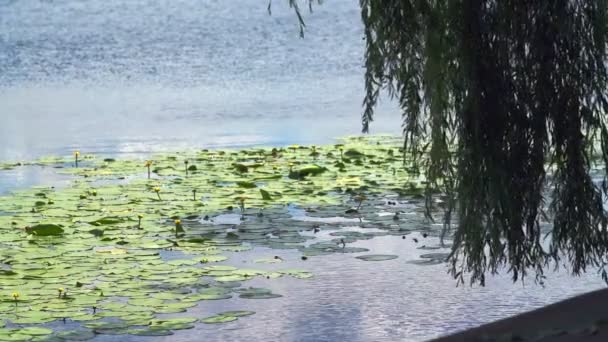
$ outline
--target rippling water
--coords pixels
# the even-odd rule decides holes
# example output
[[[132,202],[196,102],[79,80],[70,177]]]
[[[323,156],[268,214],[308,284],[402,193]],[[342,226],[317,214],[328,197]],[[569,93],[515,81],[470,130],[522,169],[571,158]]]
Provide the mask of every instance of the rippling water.
[[[275,1],[273,15],[268,17],[265,1],[239,0],[87,0],[0,0],[0,160],[29,159],[48,154],[65,154],[74,149],[111,155],[135,154],[184,148],[330,142],[336,136],[359,133],[362,96],[362,32],[356,0],[331,0],[306,17],[309,29],[305,39],[299,39],[297,23],[292,12],[280,1]],[[574,279],[564,273],[549,275],[546,289],[532,284],[514,284],[506,277],[489,278],[485,288],[456,287],[441,265],[421,267],[404,263],[421,253],[408,240],[386,237],[356,243],[376,253],[398,254],[398,259],[370,264],[346,255],[310,258],[304,266],[295,252],[284,253],[294,266],[310,268],[317,275],[313,280],[256,281],[257,285],[272,288],[281,298],[259,301],[228,300],[202,303],[192,312],[201,316],[231,309],[252,309],[258,314],[223,326],[200,325],[195,329],[157,340],[179,341],[419,341],[511,315],[603,286],[595,273]],[[67,181],[47,170],[28,168],[0,173],[0,192],[33,184],[57,185]],[[400,132],[399,110],[387,99],[378,108],[378,119],[372,127],[375,132]],[[270,256],[271,250],[257,249],[232,256],[231,262],[242,265],[242,261],[253,259],[248,253]]]
[[[270,288],[284,297],[267,300],[252,300],[234,299],[223,301],[206,301],[189,311],[189,316],[204,317],[228,310],[256,310],[256,315],[222,326],[197,325],[194,330],[180,331],[173,336],[158,338],[159,341],[198,341],[202,340],[223,341],[347,341],[359,342],[422,341],[533,309],[579,293],[602,287],[602,282],[598,275],[592,273],[579,278],[572,278],[563,273],[551,275],[545,288],[532,284],[513,284],[507,276],[489,278],[485,288],[464,286],[456,287],[443,265],[423,266],[408,264],[404,261],[415,259],[425,252],[417,249],[411,237],[416,237],[428,244],[438,243],[437,239],[424,239],[416,233],[403,240],[398,237],[378,237],[348,245],[369,248],[371,253],[383,253],[399,255],[398,259],[380,262],[366,262],[356,259],[350,254],[308,258],[306,262],[299,261],[300,253],[291,251],[279,251],[286,261],[281,266],[314,270],[315,278],[308,280],[285,279],[280,281],[260,279],[247,282],[246,286]],[[269,249],[257,248],[250,252],[236,253],[230,256],[230,264],[242,267],[254,267],[244,261],[264,257],[271,257],[279,252]],[[99,341],[112,341],[112,336],[102,336]],[[146,341],[146,338],[129,338],[134,341]]]
[[[359,133],[363,93],[361,24],[355,0],[331,1],[306,18],[309,30],[305,39],[299,39],[297,21],[292,11],[280,1],[275,1],[273,16],[268,16],[265,1],[151,0],[104,1],[48,0],[7,1],[0,1],[0,76],[0,159],[18,159],[52,153],[63,153],[74,148],[98,152],[127,153],[192,146],[211,146],[326,142],[337,136]],[[387,101],[379,110],[378,121],[373,128],[376,132],[400,132],[400,119],[396,106]]]

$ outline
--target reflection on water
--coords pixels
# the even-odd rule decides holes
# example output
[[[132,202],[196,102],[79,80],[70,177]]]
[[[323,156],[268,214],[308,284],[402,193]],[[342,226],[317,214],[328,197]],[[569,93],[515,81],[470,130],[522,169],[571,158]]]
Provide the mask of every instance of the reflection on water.
[[[507,276],[488,278],[486,288],[464,286],[458,287],[449,276],[445,265],[421,266],[405,263],[429,252],[417,248],[411,237],[423,238],[414,232],[405,240],[389,236],[360,241],[351,245],[370,249],[369,254],[396,254],[398,259],[380,262],[366,262],[354,258],[357,254],[337,254],[315,257],[302,262],[297,251],[283,249],[280,253],[285,262],[277,265],[253,264],[250,260],[269,258],[280,252],[265,248],[257,248],[252,251],[231,254],[228,264],[240,267],[264,269],[296,268],[314,270],[315,278],[306,280],[283,278],[269,280],[260,278],[246,282],[245,286],[268,288],[284,297],[264,300],[248,300],[237,298],[218,301],[205,301],[183,315],[190,317],[205,317],[227,310],[256,310],[255,315],[222,325],[197,325],[194,330],[179,331],[173,336],[152,338],[156,341],[345,341],[421,341],[533,309],[579,293],[603,287],[601,279],[593,273],[575,279],[564,273],[549,275],[546,288],[531,283],[524,286],[520,283],[512,284]],[[97,341],[113,341],[112,336],[97,336]],[[149,341],[151,338],[127,337],[131,341]],[[428,238],[424,241],[429,245],[438,243],[438,239]]]
[[[25,188],[36,185],[47,186],[53,186],[59,188],[68,185],[70,182],[71,177],[67,175],[62,175],[57,173],[56,170],[48,167],[34,166],[26,166],[22,167],[17,167],[11,170],[0,170],[0,195],[4,195],[13,190]]]
[[[194,330],[180,331],[169,337],[125,337],[121,340],[138,341],[199,341],[204,339],[220,341],[421,341],[523,312],[584,292],[604,287],[601,277],[592,272],[575,279],[564,272],[548,275],[545,288],[529,283],[524,286],[520,283],[513,284],[508,276],[489,277],[485,288],[464,286],[458,287],[447,273],[446,265],[421,266],[408,263],[429,252],[418,247],[439,245],[438,239],[411,232],[404,240],[399,236],[382,236],[349,244],[349,247],[364,247],[371,251],[357,254],[338,254],[310,257],[304,262],[298,250],[276,250],[257,247],[250,251],[229,254],[229,261],[222,263],[238,267],[272,270],[294,268],[309,270],[316,276],[312,279],[300,280],[287,277],[276,279],[257,278],[242,285],[268,288],[284,297],[267,300],[248,300],[235,297],[228,300],[204,301],[183,315],[202,318],[230,310],[253,310],[255,315],[222,325],[198,324]],[[0,172],[0,189],[7,190],[24,187],[31,183],[63,185],[67,184],[68,178],[56,174],[53,169],[34,166]],[[397,259],[379,262],[365,262],[354,257],[365,254],[395,254]],[[318,233],[304,232],[311,242],[327,241],[337,237],[330,235],[335,230],[323,230]],[[286,261],[279,264],[253,264],[251,260],[270,258],[279,254]],[[240,215],[235,214],[215,217],[218,223],[240,224]],[[341,228],[347,231],[371,233],[378,229],[357,227],[357,222],[352,222],[352,227]],[[163,252],[164,260],[185,258],[182,253]],[[304,210],[293,209],[289,212],[297,219],[305,219]],[[99,335],[94,340],[114,341],[116,337]],[[339,218],[316,219],[322,222],[344,222]],[[67,327],[75,327],[69,321]]]

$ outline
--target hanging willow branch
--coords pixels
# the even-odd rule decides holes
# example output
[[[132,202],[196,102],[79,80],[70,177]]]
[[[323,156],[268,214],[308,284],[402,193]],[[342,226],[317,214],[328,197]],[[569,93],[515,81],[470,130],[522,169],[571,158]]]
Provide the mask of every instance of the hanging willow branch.
[[[514,280],[521,279],[531,270],[540,278],[549,261],[568,264],[575,275],[584,272],[588,266],[601,267],[603,277],[608,280],[604,267],[608,250],[607,215],[603,205],[608,188],[606,176],[602,186],[595,184],[589,174],[594,157],[608,163],[607,95],[608,75],[606,68],[607,0],[566,0],[360,0],[366,42],[365,63],[365,94],[362,120],[364,133],[368,131],[380,91],[384,89],[399,101],[402,110],[404,141],[407,153],[414,156],[425,153],[422,163],[428,182],[427,195],[440,191],[447,194],[447,209],[444,217],[445,227],[450,227],[453,212],[457,214],[458,227],[453,234],[453,248],[450,258],[452,275],[462,282],[468,273],[471,282],[484,284],[486,275],[507,266]],[[540,227],[546,209],[553,224],[548,250],[543,248]],[[295,5],[303,32],[304,28],[299,11]]]

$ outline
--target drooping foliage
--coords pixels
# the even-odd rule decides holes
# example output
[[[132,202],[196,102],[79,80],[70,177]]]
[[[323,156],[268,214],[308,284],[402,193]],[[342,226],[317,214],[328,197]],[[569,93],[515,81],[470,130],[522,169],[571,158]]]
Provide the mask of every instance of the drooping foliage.
[[[453,234],[452,274],[461,281],[469,273],[471,282],[484,283],[485,275],[508,266],[514,280],[522,278],[532,269],[539,278],[550,261],[567,264],[576,275],[590,266],[604,267],[608,250],[607,217],[603,204],[608,188],[604,173],[604,182],[594,182],[591,173],[595,161],[605,163],[608,158],[606,45],[607,1],[565,0],[548,1],[540,0],[360,0],[365,39],[365,94],[362,120],[364,132],[368,132],[380,91],[384,89],[399,102],[402,112],[406,152],[413,162],[418,162],[427,178],[429,206],[433,204],[430,196],[438,190],[446,195],[445,225],[449,227],[453,214],[457,214],[458,227]],[[552,224],[548,246],[543,247],[542,224],[545,220]]]

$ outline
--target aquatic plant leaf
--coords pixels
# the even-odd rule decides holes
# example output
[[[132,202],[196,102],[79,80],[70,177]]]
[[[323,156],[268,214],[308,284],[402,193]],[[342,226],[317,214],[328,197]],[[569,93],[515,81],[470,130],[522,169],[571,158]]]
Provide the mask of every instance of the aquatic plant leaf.
[[[263,189],[259,189],[263,200],[268,201],[272,200],[272,198],[269,192]]]
[[[230,315],[219,314],[217,315],[212,316],[199,320],[203,323],[210,324],[217,324],[230,322],[234,321],[238,319],[238,317]]]
[[[89,222],[89,224],[96,226],[108,225],[112,225],[124,222],[124,219],[119,217],[105,217]]]
[[[237,292],[241,293],[239,295],[240,298],[251,299],[270,299],[282,297],[281,295],[277,294],[273,294],[271,290],[262,288],[249,288],[245,289],[242,289]]]
[[[236,183],[238,187],[249,189],[256,188],[257,186],[255,183],[247,181],[237,181]]]
[[[33,336],[42,336],[49,335],[53,333],[53,330],[51,329],[39,327],[27,327],[23,328],[19,328],[19,332],[21,334]]]
[[[60,235],[64,233],[63,225],[48,223],[50,224],[39,224],[28,227],[25,228],[27,232],[37,236],[55,236]]]
[[[392,260],[398,258],[398,256],[396,255],[361,255],[363,256],[358,256],[355,258],[365,261],[381,261]]]
[[[60,339],[62,340],[69,341],[87,341],[93,339],[96,335],[92,331],[88,330],[72,330],[68,331],[61,331],[56,333],[55,336]]]
[[[148,327],[150,328],[136,329],[131,329],[126,332],[131,335],[142,336],[168,336],[173,335],[173,332],[163,327]]]

